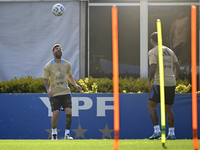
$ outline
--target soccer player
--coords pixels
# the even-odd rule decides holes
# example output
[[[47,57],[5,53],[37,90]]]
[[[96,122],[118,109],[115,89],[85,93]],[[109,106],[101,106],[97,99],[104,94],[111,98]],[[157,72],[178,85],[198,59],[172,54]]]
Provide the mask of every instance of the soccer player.
[[[52,129],[52,140],[57,139],[57,123],[60,111],[60,107],[62,106],[65,112],[66,116],[66,127],[64,139],[68,139],[72,140],[73,139],[70,135],[70,128],[72,121],[72,110],[71,97],[70,88],[68,87],[67,78],[67,76],[69,80],[75,88],[81,92],[82,88],[78,85],[76,83],[73,78],[71,70],[71,66],[69,62],[61,58],[62,54],[62,47],[58,44],[57,44],[53,46],[52,55],[53,53],[54,58],[46,64],[44,70],[43,75],[44,83],[47,93],[50,98],[51,107],[52,111],[53,114],[51,119]],[[50,88],[49,86],[48,79],[50,79]]]
[[[174,129],[175,131],[174,125],[175,117],[174,119],[174,114],[172,110],[172,106],[174,102],[175,93],[176,79],[178,77],[180,70],[180,68],[178,60],[176,56],[172,50],[165,46],[162,47],[163,51],[163,55],[164,71],[165,101],[165,111],[167,115],[167,120],[169,128],[168,135],[165,139],[176,139],[175,134]],[[158,114],[156,108],[157,104],[160,103],[160,87],[159,68],[158,51],[158,47],[157,32],[155,32],[151,34],[151,43],[153,47],[154,48],[149,51],[149,57],[150,73],[147,86],[152,89],[149,95],[149,96],[147,108],[148,108],[151,120],[154,126],[154,131],[153,135],[148,138],[151,139],[157,139],[161,137],[161,133],[159,123],[159,119]],[[155,76],[155,82],[153,86],[151,88],[151,81]],[[174,72],[173,70],[173,65],[175,68]]]

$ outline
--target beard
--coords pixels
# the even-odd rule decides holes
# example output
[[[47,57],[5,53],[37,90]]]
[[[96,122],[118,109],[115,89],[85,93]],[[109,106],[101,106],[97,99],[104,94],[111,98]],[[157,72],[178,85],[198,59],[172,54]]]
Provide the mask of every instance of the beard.
[[[57,52],[56,54],[55,52],[55,57],[58,59],[60,59],[62,55],[62,53],[61,52]]]

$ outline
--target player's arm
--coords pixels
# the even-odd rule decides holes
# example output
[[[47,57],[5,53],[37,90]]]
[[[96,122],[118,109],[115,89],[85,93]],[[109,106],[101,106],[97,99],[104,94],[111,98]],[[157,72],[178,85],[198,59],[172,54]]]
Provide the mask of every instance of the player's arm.
[[[155,64],[151,64],[150,67],[150,73],[147,86],[150,88],[151,88],[151,81],[154,77],[156,71],[157,65]]]
[[[79,85],[78,86],[74,80],[73,76],[70,74],[71,75],[67,74],[67,76],[71,84],[78,90],[79,90],[80,94],[82,90],[82,89]]]
[[[179,74],[180,74],[180,67],[179,62],[175,62],[174,65],[175,69],[174,73],[175,79],[177,79]]]
[[[170,48],[172,48],[172,36],[174,31],[176,27],[176,22],[175,22],[173,23],[172,24],[170,30],[169,38],[170,44]]]
[[[47,92],[49,89],[49,84],[47,79],[44,79],[44,85],[46,89]]]
[[[187,41],[188,34],[189,26],[189,21],[187,19],[186,26],[185,33],[186,31],[185,36],[185,38],[183,42],[183,46],[182,44],[183,47]]]
[[[53,92],[49,89],[49,85],[48,80],[44,78],[44,85],[46,89],[48,96],[51,97],[53,96]]]

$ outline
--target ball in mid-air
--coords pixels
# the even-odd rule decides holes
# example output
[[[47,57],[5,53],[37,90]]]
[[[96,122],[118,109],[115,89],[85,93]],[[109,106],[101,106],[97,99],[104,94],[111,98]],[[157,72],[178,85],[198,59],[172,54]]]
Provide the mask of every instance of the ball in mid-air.
[[[56,4],[52,7],[52,13],[56,16],[60,16],[64,14],[65,10],[64,6],[62,4],[58,3]]]

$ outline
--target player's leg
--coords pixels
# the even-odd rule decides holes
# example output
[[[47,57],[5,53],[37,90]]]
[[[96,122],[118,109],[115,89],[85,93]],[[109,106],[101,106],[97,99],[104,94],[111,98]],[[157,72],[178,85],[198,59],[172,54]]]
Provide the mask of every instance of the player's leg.
[[[51,122],[52,126],[52,140],[57,139],[57,126],[59,114],[60,105],[59,102],[59,96],[55,96],[57,97],[51,97],[50,99],[52,114]]]
[[[52,128],[52,139],[57,139],[57,126],[59,114],[59,110],[57,110],[53,111],[53,112],[51,120]]]
[[[71,95],[69,94],[67,95],[65,95],[64,100],[62,106],[65,112],[66,116],[65,122],[66,124],[65,134],[64,139],[68,139],[72,140],[73,139],[70,135],[70,131],[72,120],[72,110],[71,105],[72,107],[71,100]]]
[[[161,133],[159,123],[159,119],[158,114],[156,108],[157,105],[159,101],[159,85],[158,87],[155,83],[154,86],[153,86],[151,91],[149,95],[149,98],[147,108],[148,108],[151,120],[154,126],[154,131],[153,135],[148,138],[150,139],[157,139],[161,137]]]
[[[175,119],[174,114],[172,108],[173,102],[174,104],[175,92],[175,87],[166,87],[165,89],[166,95],[166,99],[165,110],[167,117],[168,127],[169,125],[168,135],[166,139],[174,139],[176,138],[175,135],[174,129],[175,131],[174,125]]]
[[[161,137],[161,133],[159,123],[159,119],[158,114],[156,108],[156,107],[158,103],[154,102],[149,100],[148,103],[147,108],[148,108],[151,120],[154,126],[154,131],[153,135],[148,139],[156,139]]]
[[[52,128],[53,129],[57,128],[58,119],[59,115],[59,110],[56,110],[54,111],[53,112],[51,120]]]
[[[175,134],[174,129],[175,131],[174,124],[175,119],[174,114],[171,107],[173,106],[171,105],[167,105],[167,103],[165,107],[167,118],[167,120],[169,128],[168,135],[166,139],[175,139]]]
[[[174,127],[174,121],[175,119],[174,114],[172,109],[172,105],[167,105],[166,103],[165,108],[167,116],[167,120],[169,128],[170,127]]]
[[[156,108],[156,107],[158,103],[154,102],[149,100],[148,103],[147,108],[148,108],[151,120],[154,126],[158,125],[159,119],[158,114]]]
[[[70,135],[70,129],[72,121],[72,117],[71,108],[67,107],[69,108],[65,108],[66,120],[65,119],[66,123],[65,135],[65,139],[73,139]]]

